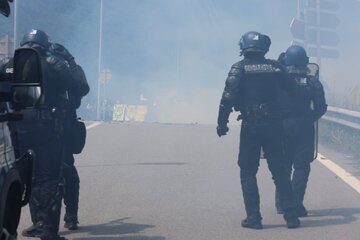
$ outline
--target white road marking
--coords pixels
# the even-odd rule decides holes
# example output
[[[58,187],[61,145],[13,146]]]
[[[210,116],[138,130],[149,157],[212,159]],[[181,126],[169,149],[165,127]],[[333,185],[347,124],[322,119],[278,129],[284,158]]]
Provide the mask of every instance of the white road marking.
[[[355,177],[350,173],[348,172],[332,161],[319,153],[317,159],[317,160],[340,178],[351,187],[360,194],[360,180]]]
[[[88,130],[97,126],[101,124],[101,122],[95,122],[86,127],[87,131]]]

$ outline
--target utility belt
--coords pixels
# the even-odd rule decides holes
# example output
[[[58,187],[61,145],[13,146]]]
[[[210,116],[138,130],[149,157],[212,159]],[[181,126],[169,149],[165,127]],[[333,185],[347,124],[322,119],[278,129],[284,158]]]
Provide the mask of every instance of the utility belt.
[[[21,112],[23,116],[23,120],[26,121],[51,121],[55,119],[54,114],[55,113],[51,110],[46,108],[47,109],[30,109],[22,110]]]
[[[64,110],[55,107],[51,108],[45,108],[29,109],[23,110],[20,112],[22,113],[24,122],[28,124],[37,124],[41,123],[52,124],[54,125],[54,130],[58,133],[62,134],[64,127],[64,120],[65,114]]]
[[[310,111],[308,112],[301,112],[291,113],[287,113],[283,114],[282,118],[285,119],[305,119],[310,118],[312,117],[312,113]]]
[[[249,106],[247,106],[245,111],[246,112],[242,113],[241,118],[248,121],[255,121],[269,118],[273,118],[280,117],[280,112],[275,110],[273,104],[267,103],[261,103],[259,104],[253,104]]]

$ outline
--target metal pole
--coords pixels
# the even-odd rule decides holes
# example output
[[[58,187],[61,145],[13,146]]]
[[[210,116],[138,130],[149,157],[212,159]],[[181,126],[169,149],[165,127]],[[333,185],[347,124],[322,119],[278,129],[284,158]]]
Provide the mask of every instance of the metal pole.
[[[176,75],[175,90],[178,91],[178,89],[177,88],[180,81],[181,80],[180,75],[180,45],[178,40],[177,44],[176,55]]]
[[[317,0],[316,4],[316,9],[317,17],[316,24],[317,40],[316,38],[317,44],[317,65],[318,63],[320,70],[321,68],[321,47],[320,30],[320,0]]]
[[[16,49],[17,43],[17,2],[20,0],[15,0],[14,3],[14,30],[13,28],[14,34],[14,50]]]
[[[300,19],[300,0],[297,0],[297,19]]]
[[[103,92],[102,95],[102,103],[103,101],[102,108],[102,120],[105,121],[105,113],[107,109],[107,101],[105,97],[105,90],[106,84],[105,82],[101,85],[103,85],[102,88],[103,88],[102,91]]]
[[[307,12],[308,8],[308,0],[305,0],[304,13],[304,25],[305,23],[304,32],[304,48],[305,48],[307,52],[308,50],[308,23],[307,18],[308,10]]]
[[[100,18],[99,37],[99,50],[98,69],[98,75],[97,94],[97,112],[96,116],[97,120],[100,120],[100,108],[101,100],[100,102],[101,88],[101,76],[102,58],[102,38],[103,12],[103,0],[100,0]]]

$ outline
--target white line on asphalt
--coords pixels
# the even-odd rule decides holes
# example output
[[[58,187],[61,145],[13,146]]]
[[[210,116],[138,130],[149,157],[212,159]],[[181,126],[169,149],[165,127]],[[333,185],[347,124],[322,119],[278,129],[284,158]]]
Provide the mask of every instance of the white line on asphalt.
[[[360,194],[360,180],[355,177],[350,173],[348,172],[332,161],[324,156],[320,154],[318,154],[317,160],[331,171],[337,175],[339,177],[346,183],[356,191]]]
[[[95,122],[86,127],[87,131],[88,130],[97,126],[101,124],[101,122]]]

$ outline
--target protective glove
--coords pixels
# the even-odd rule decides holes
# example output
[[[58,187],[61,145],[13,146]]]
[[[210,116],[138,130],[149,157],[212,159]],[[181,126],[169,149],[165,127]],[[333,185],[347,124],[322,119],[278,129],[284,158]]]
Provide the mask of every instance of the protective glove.
[[[229,130],[230,129],[226,126],[228,125],[218,125],[216,129],[217,131],[217,135],[220,137],[226,135]]]

